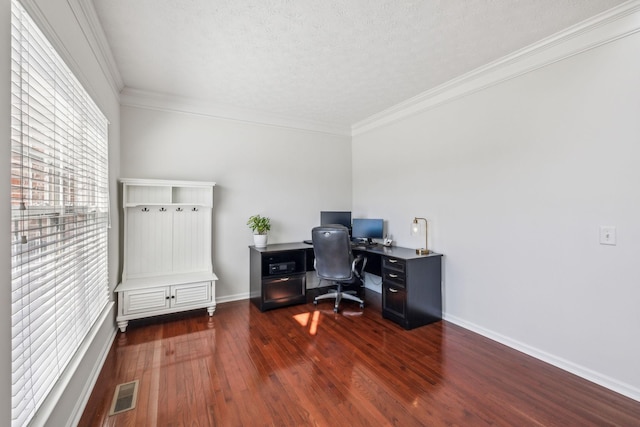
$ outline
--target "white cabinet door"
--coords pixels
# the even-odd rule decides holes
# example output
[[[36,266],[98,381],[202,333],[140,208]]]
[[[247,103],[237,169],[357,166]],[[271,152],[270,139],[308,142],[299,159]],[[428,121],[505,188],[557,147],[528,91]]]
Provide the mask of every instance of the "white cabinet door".
[[[199,282],[201,283],[196,283],[172,286],[171,294],[172,296],[171,301],[172,307],[201,306],[206,303],[211,302],[212,298],[211,291],[211,282]]]
[[[132,290],[124,292],[124,315],[128,315],[137,313],[154,312],[160,310],[169,309],[171,300],[169,287],[160,287],[158,288],[153,288],[136,290]]]

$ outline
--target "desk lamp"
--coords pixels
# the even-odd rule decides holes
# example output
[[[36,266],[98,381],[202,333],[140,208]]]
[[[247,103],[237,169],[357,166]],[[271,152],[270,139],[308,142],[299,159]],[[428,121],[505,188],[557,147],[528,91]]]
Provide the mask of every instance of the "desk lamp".
[[[420,225],[418,221],[424,221],[425,235],[425,248],[416,249],[416,254],[425,255],[430,253],[429,249],[427,249],[428,241],[428,234],[427,229],[428,224],[425,218],[418,217],[414,217],[411,229],[411,234],[414,235],[420,233]]]

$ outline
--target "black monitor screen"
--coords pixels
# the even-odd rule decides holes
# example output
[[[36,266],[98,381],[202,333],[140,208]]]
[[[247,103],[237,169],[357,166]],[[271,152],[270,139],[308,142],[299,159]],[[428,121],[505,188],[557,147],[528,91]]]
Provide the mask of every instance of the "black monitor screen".
[[[351,211],[321,211],[321,225],[338,224],[342,225],[350,229],[351,227]]]
[[[383,238],[383,219],[374,219],[354,218],[352,222],[352,238],[363,239]]]

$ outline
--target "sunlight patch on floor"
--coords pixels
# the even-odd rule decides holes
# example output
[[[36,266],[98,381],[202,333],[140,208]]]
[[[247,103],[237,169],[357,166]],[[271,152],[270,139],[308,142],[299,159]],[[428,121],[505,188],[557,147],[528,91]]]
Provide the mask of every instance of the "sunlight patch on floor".
[[[316,335],[318,328],[319,321],[320,315],[320,311],[315,310],[313,314],[309,312],[300,314],[293,316],[296,321],[303,327],[309,326],[309,331],[310,335]]]

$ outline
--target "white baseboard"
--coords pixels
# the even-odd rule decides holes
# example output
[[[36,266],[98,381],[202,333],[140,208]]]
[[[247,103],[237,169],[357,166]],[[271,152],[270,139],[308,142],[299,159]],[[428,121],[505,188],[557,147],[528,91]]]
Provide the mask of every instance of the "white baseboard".
[[[219,297],[216,297],[216,303],[223,303],[242,300],[245,300],[250,298],[250,294],[247,292],[243,293],[236,294]]]
[[[99,358],[94,366],[84,387],[81,396],[73,410],[73,411],[69,419],[70,420],[69,427],[78,425],[91,394],[96,384],[117,333],[117,326],[113,323],[113,330],[108,340],[104,341],[101,350],[100,348]],[[113,322],[113,318],[111,315],[108,321]]]
[[[547,363],[599,385],[630,398],[640,402],[640,389],[590,369],[544,351],[524,343],[460,318],[445,313],[443,318],[447,321],[474,332]]]

